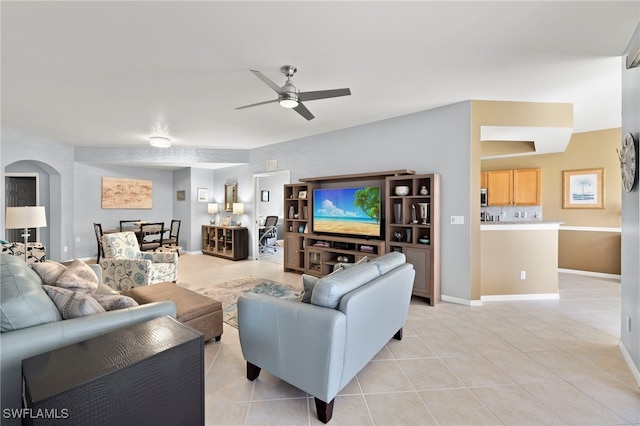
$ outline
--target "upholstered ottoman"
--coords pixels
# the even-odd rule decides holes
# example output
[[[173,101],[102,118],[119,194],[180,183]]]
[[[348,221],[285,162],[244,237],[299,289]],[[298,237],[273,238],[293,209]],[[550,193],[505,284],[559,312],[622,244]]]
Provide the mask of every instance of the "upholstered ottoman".
[[[169,300],[174,302],[176,306],[177,316],[177,320],[199,331],[204,334],[204,340],[207,341],[213,338],[219,341],[223,332],[223,322],[222,305],[220,301],[213,299],[177,285],[170,282],[161,283],[137,287],[121,293],[122,294],[131,297],[140,304],[144,304],[158,301]]]

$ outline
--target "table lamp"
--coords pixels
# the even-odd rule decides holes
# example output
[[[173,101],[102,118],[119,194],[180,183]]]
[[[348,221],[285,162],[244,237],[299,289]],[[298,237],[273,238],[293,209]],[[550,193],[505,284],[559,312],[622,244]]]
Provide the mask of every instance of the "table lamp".
[[[216,221],[216,217],[218,213],[218,208],[219,208],[217,203],[208,203],[208,212],[211,216],[210,224],[215,226]]]
[[[7,207],[6,210],[5,225],[6,229],[24,229],[22,236],[24,239],[24,259],[27,263],[27,247],[29,235],[29,228],[38,228],[47,226],[46,219],[45,208],[42,206],[27,206],[23,207]]]
[[[236,226],[241,226],[240,219],[240,215],[244,214],[244,204],[242,203],[233,203],[233,215],[238,215],[238,219],[236,223]]]

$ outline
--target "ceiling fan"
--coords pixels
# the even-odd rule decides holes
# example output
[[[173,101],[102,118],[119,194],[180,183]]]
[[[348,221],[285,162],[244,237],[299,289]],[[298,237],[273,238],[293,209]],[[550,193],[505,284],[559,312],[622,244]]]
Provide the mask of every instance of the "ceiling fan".
[[[300,92],[298,88],[294,86],[291,79],[298,69],[292,65],[284,65],[279,69],[287,78],[284,86],[280,87],[275,83],[259,71],[255,70],[249,70],[253,73],[270,87],[278,94],[278,98],[271,100],[234,108],[241,109],[277,102],[283,107],[293,109],[308,120],[312,120],[314,116],[301,102],[306,101],[337,97],[351,95],[350,88],[304,92]]]

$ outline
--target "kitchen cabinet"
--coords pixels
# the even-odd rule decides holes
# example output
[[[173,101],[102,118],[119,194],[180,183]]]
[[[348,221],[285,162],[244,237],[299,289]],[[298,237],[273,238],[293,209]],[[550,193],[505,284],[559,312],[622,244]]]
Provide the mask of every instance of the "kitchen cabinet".
[[[488,186],[488,172],[483,172],[482,171],[481,176],[480,188],[487,188]]]
[[[540,205],[540,168],[535,168],[531,169],[500,170],[487,172],[488,206],[503,206],[507,205],[524,206],[531,206]]]

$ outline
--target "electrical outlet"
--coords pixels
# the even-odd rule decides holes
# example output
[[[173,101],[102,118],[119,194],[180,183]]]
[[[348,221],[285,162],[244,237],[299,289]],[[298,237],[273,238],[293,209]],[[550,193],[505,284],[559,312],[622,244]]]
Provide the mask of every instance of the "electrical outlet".
[[[525,280],[526,278],[526,271],[522,270],[524,271],[520,271],[520,278],[521,280]]]
[[[449,222],[453,225],[463,225],[464,223],[464,216],[451,216],[451,221]]]
[[[66,246],[64,246],[63,251],[64,252],[66,253],[68,251],[68,247]]]
[[[520,212],[518,211],[515,212],[515,217],[518,218],[520,217]]]
[[[76,243],[80,243],[81,239],[80,241],[80,237],[76,237],[75,241]]]
[[[523,211],[521,215],[523,218],[527,218],[527,212],[525,211]]]

